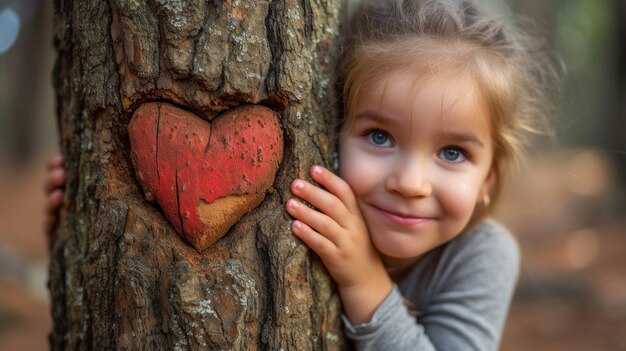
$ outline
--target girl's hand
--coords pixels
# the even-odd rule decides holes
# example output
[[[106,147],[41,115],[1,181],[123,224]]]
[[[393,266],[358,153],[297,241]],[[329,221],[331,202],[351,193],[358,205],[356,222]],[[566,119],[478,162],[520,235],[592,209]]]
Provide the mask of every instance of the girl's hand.
[[[63,204],[63,198],[64,196],[63,189],[66,180],[66,176],[64,166],[64,159],[62,155],[57,154],[52,156],[47,165],[47,172],[44,187],[46,202],[45,210],[46,214],[45,227],[45,231],[48,236],[51,236],[56,225],[57,221],[57,211]]]
[[[344,180],[321,166],[312,166],[311,177],[325,188],[325,190],[300,179],[294,180],[291,185],[292,193],[317,208],[318,210],[313,209],[294,199],[288,200],[286,206],[287,212],[296,219],[292,225],[293,232],[319,256],[330,274],[338,285],[344,308],[344,312],[353,323],[361,323],[369,321],[374,311],[392,289],[392,283],[378,253],[373,246],[365,223],[358,207],[356,199],[350,187]]]

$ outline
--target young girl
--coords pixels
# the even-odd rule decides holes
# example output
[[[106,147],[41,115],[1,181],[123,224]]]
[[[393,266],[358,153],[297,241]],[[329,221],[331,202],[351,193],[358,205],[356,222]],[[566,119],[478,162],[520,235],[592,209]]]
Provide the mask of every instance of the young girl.
[[[345,37],[342,71],[344,119],[339,135],[339,176],[320,166],[311,167],[311,176],[322,188],[298,178],[291,185],[293,194],[312,205],[314,209],[293,198],[286,202],[286,210],[293,218],[292,231],[318,255],[337,284],[343,305],[346,333],[358,349],[383,350],[497,350],[519,269],[519,252],[515,241],[503,227],[485,218],[498,196],[505,171],[519,156],[526,132],[538,130],[536,110],[544,94],[548,65],[537,57],[522,37],[483,15],[472,2],[457,0],[365,0],[354,9]],[[50,161],[47,185],[49,222],[54,223],[53,211],[62,203],[62,194],[58,188],[64,183],[63,158],[57,157]]]
[[[318,255],[336,282],[343,305],[346,331],[359,350],[497,350],[519,269],[519,252],[515,241],[503,227],[485,218],[499,192],[505,170],[519,155],[525,131],[537,131],[535,110],[549,74],[545,61],[537,60],[531,47],[525,46],[525,40],[482,14],[473,2],[455,0],[372,0],[360,2],[353,14],[346,40],[342,75],[345,119],[339,134],[339,177],[320,166],[312,166],[311,176],[323,189],[298,178],[290,186],[293,194],[317,208],[310,208],[294,198],[287,202],[286,209],[295,219],[292,225],[293,232]]]

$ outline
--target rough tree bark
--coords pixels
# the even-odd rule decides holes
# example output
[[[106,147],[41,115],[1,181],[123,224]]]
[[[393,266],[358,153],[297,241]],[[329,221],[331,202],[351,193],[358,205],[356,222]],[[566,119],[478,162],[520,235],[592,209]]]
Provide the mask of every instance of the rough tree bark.
[[[57,231],[51,243],[50,286],[54,327],[50,337],[51,349],[119,349],[142,350],[171,349],[269,349],[274,350],[341,349],[343,341],[339,319],[339,301],[324,270],[312,253],[292,235],[283,205],[290,196],[289,183],[295,176],[304,177],[311,163],[332,164],[334,123],[336,116],[333,91],[341,0],[114,0],[104,1],[54,0],[55,44],[58,54],[54,75],[60,138],[68,172],[65,203]],[[258,104],[270,107],[279,114],[284,141],[284,155],[274,183],[259,206],[243,217],[224,237],[201,253],[182,241],[157,204],[147,201],[139,184],[129,156],[128,124],[136,108],[148,102],[166,102],[209,120],[237,105]]]

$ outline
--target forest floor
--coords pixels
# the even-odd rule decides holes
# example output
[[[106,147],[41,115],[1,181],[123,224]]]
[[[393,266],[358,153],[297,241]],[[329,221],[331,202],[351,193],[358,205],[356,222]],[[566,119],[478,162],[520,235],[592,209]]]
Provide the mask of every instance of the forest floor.
[[[542,157],[533,157],[526,172],[515,177],[507,184],[502,203],[495,216],[509,227],[517,237],[522,251],[522,271],[503,337],[501,349],[505,351],[626,350],[626,215],[623,185],[618,185],[611,162],[601,153],[582,150],[552,153]],[[52,325],[47,287],[47,239],[43,233],[43,186],[44,168],[42,163],[21,172],[0,168],[0,350],[44,350],[49,348],[47,338]]]

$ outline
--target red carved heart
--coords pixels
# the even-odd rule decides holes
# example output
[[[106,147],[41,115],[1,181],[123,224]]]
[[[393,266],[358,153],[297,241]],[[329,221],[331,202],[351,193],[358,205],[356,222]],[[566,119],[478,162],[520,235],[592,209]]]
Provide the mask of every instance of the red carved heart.
[[[149,200],[156,199],[166,217],[180,235],[200,252],[221,238],[241,217],[260,204],[267,190],[273,183],[278,166],[282,159],[282,135],[276,114],[266,107],[255,105],[238,107],[220,116],[210,123],[189,112],[165,103],[148,103],[139,107],[134,113],[128,128],[133,165],[144,192]]]

